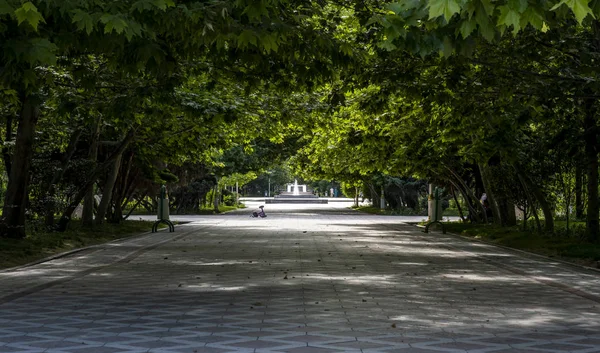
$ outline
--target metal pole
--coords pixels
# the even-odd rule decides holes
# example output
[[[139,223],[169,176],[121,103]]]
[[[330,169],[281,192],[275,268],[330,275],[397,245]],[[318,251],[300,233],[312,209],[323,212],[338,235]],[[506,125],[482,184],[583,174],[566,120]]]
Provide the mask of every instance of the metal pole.
[[[236,208],[239,204],[239,194],[238,181],[236,181]]]
[[[268,179],[268,197],[271,197],[271,193],[270,180],[270,176]]]

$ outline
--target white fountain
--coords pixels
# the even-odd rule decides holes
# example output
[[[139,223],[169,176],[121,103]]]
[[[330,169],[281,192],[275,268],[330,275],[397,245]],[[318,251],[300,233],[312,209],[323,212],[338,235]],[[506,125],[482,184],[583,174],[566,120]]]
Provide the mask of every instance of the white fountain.
[[[327,204],[329,200],[325,199],[321,199],[316,195],[314,195],[307,190],[307,185],[298,185],[297,179],[294,179],[294,182],[286,184],[286,191],[281,193],[277,195],[272,199],[265,199],[265,203],[294,203],[298,204],[303,203],[310,203]]]

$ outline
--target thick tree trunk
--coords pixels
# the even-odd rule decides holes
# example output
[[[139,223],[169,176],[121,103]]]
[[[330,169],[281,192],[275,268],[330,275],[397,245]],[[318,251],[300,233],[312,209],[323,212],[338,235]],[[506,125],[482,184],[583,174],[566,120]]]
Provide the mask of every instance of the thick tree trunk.
[[[514,202],[513,202],[505,197],[502,201],[502,206],[504,210],[503,214],[505,214],[503,218],[506,226],[513,226],[517,225],[517,221],[516,217],[515,206]]]
[[[504,224],[500,213],[498,204],[496,199],[494,190],[492,189],[490,180],[489,171],[487,166],[483,164],[478,165],[480,171],[481,177],[486,193],[488,204],[492,211],[493,217],[494,218],[493,222],[497,224]]]
[[[598,197],[598,170],[599,164],[598,160],[597,139],[597,134],[598,128],[595,119],[595,109],[593,109],[593,103],[589,101],[584,122],[584,126],[585,130],[584,134],[587,177],[587,213],[586,218],[587,232],[587,236],[590,241],[596,242],[600,240],[599,206]]]
[[[94,222],[94,210],[96,202],[95,203],[94,183],[86,191],[83,204],[82,219],[82,225],[89,227],[93,226]],[[96,122],[92,132],[92,137],[88,155],[88,159],[92,162],[96,163],[98,152],[98,143],[102,118],[100,115],[96,121]]]
[[[103,190],[102,194],[102,198],[98,207],[97,212],[97,216],[95,220],[96,225],[99,225],[103,223],[109,206],[110,206],[113,194],[113,189],[115,185],[120,168],[121,164],[121,160],[122,154],[119,154],[114,161],[108,174]]]
[[[36,97],[24,96],[21,101],[22,107],[17,133],[14,156],[5,197],[2,218],[2,223],[0,226],[0,236],[14,238],[24,238],[26,234],[25,229],[25,216],[26,206],[28,199],[28,185],[30,177],[30,171],[33,153],[33,147],[35,131],[40,112],[39,108],[40,104]]]
[[[121,167],[122,172],[117,184],[116,183],[113,189],[112,203],[114,210],[109,220],[110,223],[118,224],[122,221],[123,217],[123,209],[124,205],[123,202],[128,195],[129,191],[133,184],[133,177],[130,181],[130,175],[133,157],[133,153],[129,152],[131,153],[127,153],[126,161]]]
[[[584,211],[583,202],[583,172],[581,167],[578,164],[575,169],[575,215],[576,219],[583,219],[583,209]]]

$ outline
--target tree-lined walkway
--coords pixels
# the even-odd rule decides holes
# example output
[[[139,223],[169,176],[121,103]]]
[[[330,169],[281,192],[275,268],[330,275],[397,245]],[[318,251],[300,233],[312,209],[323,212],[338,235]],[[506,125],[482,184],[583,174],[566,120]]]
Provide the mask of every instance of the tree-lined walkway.
[[[244,214],[203,217],[197,222],[179,227],[174,234],[162,232],[106,245],[23,269],[0,272],[0,352],[88,352],[101,353],[124,352],[532,352],[600,352],[600,276],[596,273],[444,235],[420,233],[415,227],[398,223],[397,219],[333,210],[328,211],[270,212],[268,219],[251,219]]]

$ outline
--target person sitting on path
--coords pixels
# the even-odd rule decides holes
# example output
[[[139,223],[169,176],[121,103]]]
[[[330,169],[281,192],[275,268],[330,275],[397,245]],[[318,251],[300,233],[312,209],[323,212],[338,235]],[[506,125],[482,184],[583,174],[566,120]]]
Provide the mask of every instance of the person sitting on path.
[[[252,214],[252,217],[259,217],[263,218],[267,217],[266,213],[264,211],[264,207],[262,204],[257,211],[256,209]]]

